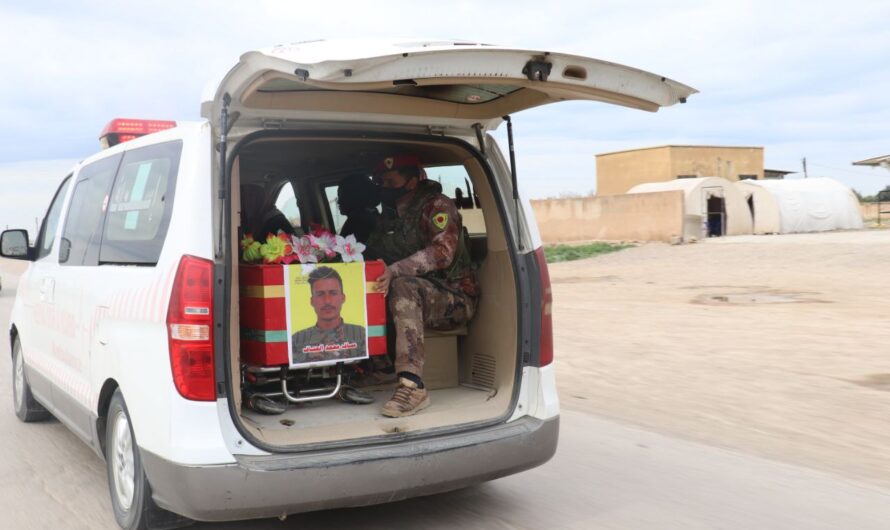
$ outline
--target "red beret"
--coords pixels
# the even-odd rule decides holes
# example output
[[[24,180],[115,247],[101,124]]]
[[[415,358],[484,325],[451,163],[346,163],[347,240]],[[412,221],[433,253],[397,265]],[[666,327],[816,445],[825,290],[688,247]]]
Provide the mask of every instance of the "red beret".
[[[380,175],[388,171],[401,169],[407,167],[415,167],[422,170],[419,158],[415,155],[394,155],[382,159],[375,167],[373,173],[376,175]]]

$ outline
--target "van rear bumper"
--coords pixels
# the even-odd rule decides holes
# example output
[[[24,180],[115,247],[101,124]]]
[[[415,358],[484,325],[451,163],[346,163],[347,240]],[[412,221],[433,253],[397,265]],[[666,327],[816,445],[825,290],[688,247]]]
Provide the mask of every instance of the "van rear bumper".
[[[144,467],[158,505],[170,511],[200,521],[216,521],[270,517],[316,510],[370,505],[449,491],[512,474],[540,465],[552,457],[557,447],[559,416],[545,420],[530,417],[468,433],[359,449],[349,449],[308,454],[285,454],[262,456],[239,456],[236,463],[217,466],[186,466],[168,461],[147,451],[141,451]]]

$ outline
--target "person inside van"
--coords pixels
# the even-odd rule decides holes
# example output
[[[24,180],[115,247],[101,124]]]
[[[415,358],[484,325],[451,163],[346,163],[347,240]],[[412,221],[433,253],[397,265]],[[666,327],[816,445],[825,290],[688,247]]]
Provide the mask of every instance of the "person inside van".
[[[337,191],[337,200],[340,213],[348,217],[340,231],[341,237],[353,234],[358,242],[366,244],[370,235],[380,215],[376,207],[380,202],[379,186],[372,182],[368,175],[362,174],[353,174],[345,177],[340,181]]]
[[[264,241],[268,234],[278,234],[279,230],[292,236],[295,232],[294,228],[284,214],[273,203],[266,200],[266,188],[260,184],[253,183],[241,185],[241,205],[242,229],[244,234],[252,234],[255,239]]]
[[[418,157],[411,155],[395,155],[384,158],[373,171],[382,186],[380,191],[384,214],[377,222],[369,237],[368,248],[388,265],[377,281],[377,290],[386,294],[395,329],[395,368],[399,378],[399,386],[381,411],[384,416],[399,417],[414,414],[430,405],[429,394],[423,383],[424,347],[424,326],[439,330],[451,330],[464,325],[474,316],[479,292],[478,285],[462,227],[461,217],[453,201],[443,194],[440,183],[427,179]]]

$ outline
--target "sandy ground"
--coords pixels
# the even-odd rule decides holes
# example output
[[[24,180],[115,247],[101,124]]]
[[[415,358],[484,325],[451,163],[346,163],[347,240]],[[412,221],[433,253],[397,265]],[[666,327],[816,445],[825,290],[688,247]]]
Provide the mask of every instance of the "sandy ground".
[[[395,506],[405,528],[805,528],[886,528],[888,499],[888,484],[890,428],[890,318],[885,300],[890,282],[885,270],[890,257],[890,230],[772,237],[736,237],[683,246],[651,244],[592,259],[550,266],[554,290],[558,380],[563,409],[560,449],[552,462],[528,472],[449,494],[405,501]],[[1,528],[117,528],[111,515],[103,462],[58,422],[21,424],[8,406],[0,413],[3,484],[0,488]],[[295,515],[282,524],[277,519],[220,524],[196,524],[197,529],[391,527],[393,505]],[[4,286],[0,314],[6,320],[16,279],[25,263],[0,260]],[[8,363],[0,367],[0,396],[11,395]]]
[[[890,322],[890,229],[812,234],[728,237],[687,245],[648,244],[591,259],[551,265],[558,382],[563,408],[611,418],[668,434],[890,486]],[[27,263],[0,259],[0,273],[13,281]],[[12,296],[8,288],[0,296]]]
[[[558,378],[563,407],[610,417],[673,435],[837,473],[885,486],[890,485],[890,312],[890,274],[890,230],[814,234],[730,237],[681,246],[651,244],[587,260],[551,265]]]

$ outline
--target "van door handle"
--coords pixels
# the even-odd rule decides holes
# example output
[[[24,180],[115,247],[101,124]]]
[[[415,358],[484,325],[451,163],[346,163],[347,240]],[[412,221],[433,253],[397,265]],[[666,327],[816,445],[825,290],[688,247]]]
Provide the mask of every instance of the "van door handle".
[[[41,302],[53,303],[54,279],[46,277],[41,280],[39,291]]]
[[[99,313],[102,317],[106,316],[110,310],[110,306],[106,305],[99,305],[98,307]],[[99,337],[98,336],[97,341],[101,346],[106,346],[109,344],[109,340],[107,338]]]

